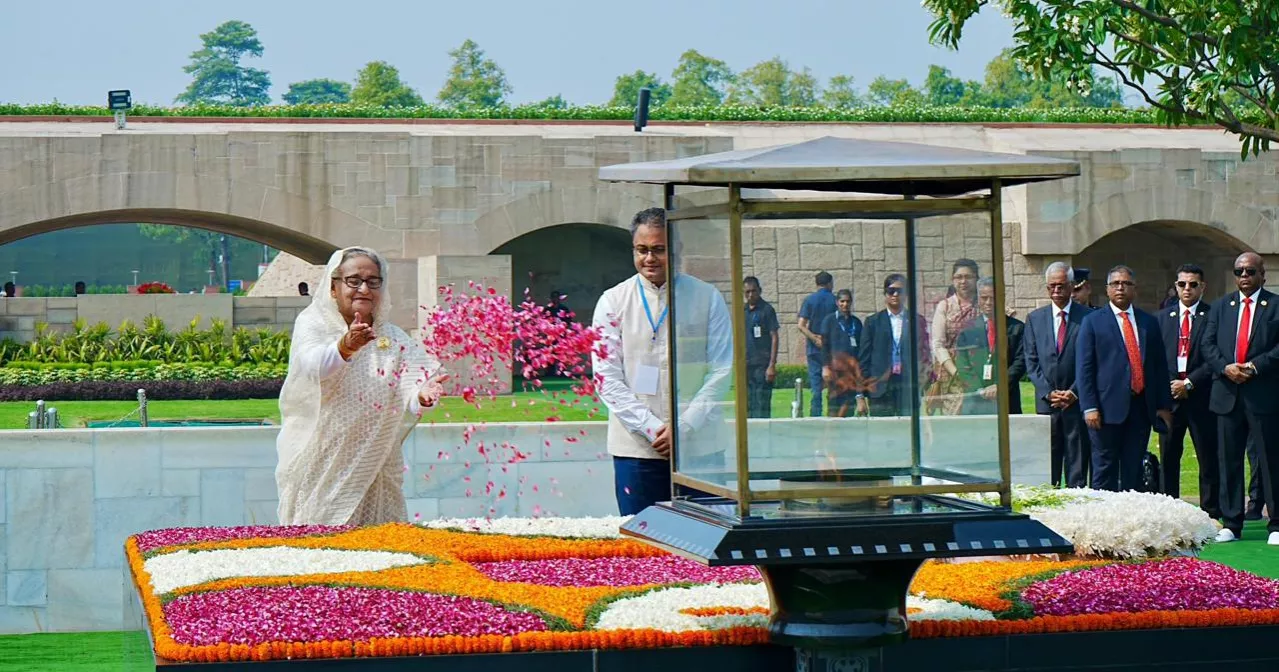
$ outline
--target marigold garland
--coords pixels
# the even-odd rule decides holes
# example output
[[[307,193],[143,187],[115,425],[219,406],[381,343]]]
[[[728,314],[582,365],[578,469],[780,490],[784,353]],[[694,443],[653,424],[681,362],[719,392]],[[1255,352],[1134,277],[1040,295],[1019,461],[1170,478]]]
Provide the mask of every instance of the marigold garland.
[[[535,539],[428,529],[402,523],[316,536],[234,539],[150,548],[144,554],[133,536],[126,543],[126,555],[159,658],[179,662],[259,661],[304,658],[394,656],[594,649],[609,649],[764,644],[769,639],[766,628],[742,627],[685,632],[670,632],[648,629],[586,631],[588,615],[617,597],[653,589],[660,586],[549,586],[491,580],[469,563],[574,558],[644,558],[665,555],[661,550],[630,540]],[[361,641],[272,642],[252,645],[226,644],[195,646],[178,643],[165,619],[165,602],[181,595],[249,587],[308,585],[350,586],[435,593],[490,601],[512,608],[529,608],[560,620],[559,630],[471,636],[407,637]],[[157,595],[145,564],[148,556],[180,550],[243,549],[272,546],[325,549],[397,551],[435,557],[438,562],[383,570],[304,575],[219,579]],[[1162,611],[1012,618],[1001,620],[911,620],[910,633],[913,638],[955,637],[1107,630],[1264,625],[1279,624],[1279,609],[1215,609],[1196,611]],[[1106,562],[1033,560],[1010,562],[925,563],[910,588],[913,595],[947,600],[998,613],[1015,606],[1004,596],[1055,572],[1097,566]],[[698,617],[767,615],[766,607],[689,607],[680,613]]]

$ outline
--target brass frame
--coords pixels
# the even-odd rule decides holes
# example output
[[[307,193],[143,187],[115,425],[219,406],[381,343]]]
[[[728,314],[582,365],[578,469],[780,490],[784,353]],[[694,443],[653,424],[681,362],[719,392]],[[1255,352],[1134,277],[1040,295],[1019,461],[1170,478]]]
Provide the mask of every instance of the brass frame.
[[[920,423],[924,420],[920,403],[912,405],[912,450],[910,470],[912,486],[807,488],[801,491],[805,497],[912,495],[931,495],[967,492],[999,492],[1002,507],[1011,507],[1011,468],[1008,414],[1011,390],[1008,385],[1006,292],[1003,263],[1002,180],[993,177],[988,196],[919,199],[909,194],[900,199],[790,200],[741,199],[741,184],[728,184],[728,202],[674,209],[675,184],[664,185],[668,222],[728,216],[729,222],[729,249],[733,290],[729,308],[732,316],[740,316],[744,308],[744,298],[739,290],[743,282],[742,255],[742,221],[757,215],[824,215],[854,218],[860,215],[900,215],[907,228],[907,275],[913,283],[918,274],[913,233],[916,219],[942,215],[984,212],[989,213],[993,279],[995,287],[996,352],[1005,354],[997,358],[998,457],[1000,474],[998,480],[931,485],[919,484],[923,473]],[[746,339],[745,324],[741,319],[733,319],[735,435],[737,487],[733,488],[704,481],[677,470],[679,432],[673,436],[672,483],[735,501],[739,518],[748,518],[752,501],[794,497],[796,490],[751,490],[750,485],[746,371],[744,363]],[[669,417],[678,418],[677,375],[669,375]],[[677,319],[673,283],[667,283],[668,324],[673,325]],[[676,339],[670,339],[670,362],[677,362]],[[919,344],[915,343],[910,357],[917,361]],[[672,254],[671,264],[678,262]]]

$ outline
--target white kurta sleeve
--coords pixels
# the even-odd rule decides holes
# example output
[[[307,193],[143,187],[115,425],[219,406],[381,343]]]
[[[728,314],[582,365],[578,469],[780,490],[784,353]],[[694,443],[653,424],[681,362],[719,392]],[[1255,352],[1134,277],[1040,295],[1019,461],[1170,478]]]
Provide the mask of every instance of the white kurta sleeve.
[[[320,380],[326,379],[340,371],[347,363],[342,357],[338,349],[337,341],[321,347],[312,348],[299,354],[294,363],[307,373],[315,375]]]
[[[600,299],[594,313],[593,326],[601,331],[606,357],[600,357],[597,352],[592,354],[593,372],[601,378],[599,396],[612,416],[617,418],[626,429],[651,441],[665,423],[641,401],[627,383],[622,348],[621,331],[617,323],[616,310],[605,293]]]

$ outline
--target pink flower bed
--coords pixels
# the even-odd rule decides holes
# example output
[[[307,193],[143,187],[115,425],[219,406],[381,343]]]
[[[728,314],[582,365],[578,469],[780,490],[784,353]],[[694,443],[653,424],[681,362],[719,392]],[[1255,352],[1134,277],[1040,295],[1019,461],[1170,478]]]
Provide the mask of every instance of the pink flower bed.
[[[549,629],[544,619],[536,614],[512,611],[483,600],[418,592],[349,587],[308,586],[302,587],[253,587],[187,595],[174,600],[162,608],[176,642],[193,646],[225,643],[253,645],[266,642],[365,641],[375,638],[506,635]]]
[[[619,587],[654,584],[693,583],[725,583],[760,580],[761,576],[753,566],[719,567],[706,567],[678,556],[660,556],[647,558],[627,558],[623,557],[587,559],[573,558],[550,560],[473,563],[474,567],[489,578],[497,581],[529,583],[546,586],[604,586]]]
[[[135,535],[139,550],[144,553],[168,546],[207,542],[217,542],[237,539],[262,538],[292,538],[316,535],[341,533],[355,528],[351,526],[339,525],[309,525],[305,526],[255,526],[170,528],[145,532]]]
[[[1279,609],[1279,582],[1254,575],[1216,563],[1186,558],[1136,564],[1116,564],[1067,573],[1030,585],[1022,591],[1021,598],[1033,606],[1036,615],[1064,616],[1126,612],[1201,610],[1229,608],[1252,609]]]

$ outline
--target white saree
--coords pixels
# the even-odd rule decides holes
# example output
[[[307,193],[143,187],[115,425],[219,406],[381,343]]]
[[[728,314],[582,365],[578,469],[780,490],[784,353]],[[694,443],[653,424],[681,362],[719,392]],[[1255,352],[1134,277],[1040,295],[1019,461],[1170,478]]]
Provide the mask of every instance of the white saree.
[[[276,477],[279,499],[278,516],[280,525],[323,524],[371,525],[408,519],[402,489],[404,477],[403,442],[422,416],[417,399],[420,389],[438,369],[440,364],[400,328],[386,321],[390,305],[384,296],[372,323],[378,338],[361,348],[348,362],[334,361],[337,342],[348,328],[327,288],[345,250],[339,250],[330,258],[311,304],[298,315],[293,331],[288,373],[280,394],[282,425],[277,441],[278,462]]]

